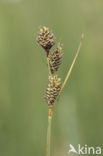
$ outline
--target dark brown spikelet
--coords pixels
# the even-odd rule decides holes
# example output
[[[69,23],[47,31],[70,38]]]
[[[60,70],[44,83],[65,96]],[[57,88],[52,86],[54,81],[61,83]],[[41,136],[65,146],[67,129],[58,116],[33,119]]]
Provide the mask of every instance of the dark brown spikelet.
[[[54,106],[53,105],[59,93],[61,86],[61,80],[62,79],[58,78],[57,74],[56,76],[52,77],[53,76],[49,76],[49,82],[48,87],[46,91],[46,97],[45,98],[47,103],[50,108]]]
[[[59,43],[58,46],[55,50],[54,48],[54,50],[49,56],[50,62],[49,60],[50,65],[50,69],[52,74],[58,70],[60,65],[62,62],[63,54],[62,49]]]
[[[50,49],[55,43],[55,37],[53,33],[49,31],[49,29],[48,28],[44,26],[45,27],[41,28],[39,34],[37,38],[37,42],[44,48],[47,53]]]

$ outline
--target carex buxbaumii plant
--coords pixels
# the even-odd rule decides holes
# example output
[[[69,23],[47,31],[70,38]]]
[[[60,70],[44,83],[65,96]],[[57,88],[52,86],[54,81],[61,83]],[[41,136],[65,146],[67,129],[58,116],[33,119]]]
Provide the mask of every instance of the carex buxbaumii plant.
[[[56,103],[67,81],[70,75],[76,60],[80,50],[84,36],[82,33],[81,38],[81,39],[75,56],[71,65],[64,81],[62,85],[61,82],[61,78],[59,78],[57,74],[55,74],[58,70],[59,69],[62,62],[63,57],[63,53],[62,48],[60,43],[58,43],[57,48],[53,49],[53,50],[51,49],[55,43],[56,39],[56,38],[52,32],[46,27],[44,26],[45,27],[41,28],[39,33],[38,34],[37,41],[43,48],[46,53],[47,63],[48,64],[49,78],[48,77],[49,81],[48,88],[47,87],[46,92],[45,99],[47,103],[49,108],[48,121],[47,137],[46,152],[46,156],[50,156],[50,147],[51,129],[51,122],[53,114],[53,111]]]

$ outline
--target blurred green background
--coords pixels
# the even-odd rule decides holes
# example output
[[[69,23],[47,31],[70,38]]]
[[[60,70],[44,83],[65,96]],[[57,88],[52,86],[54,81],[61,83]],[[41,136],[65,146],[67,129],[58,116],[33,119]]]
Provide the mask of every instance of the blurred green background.
[[[47,125],[48,107],[44,99],[45,92],[48,82],[48,74],[45,53],[41,47],[36,42],[37,33],[39,30],[40,26],[46,26],[50,28],[56,36],[57,42],[60,41],[63,45],[64,58],[63,63],[58,73],[63,82],[77,49],[82,31],[85,35],[82,48],[71,75],[63,92],[54,112],[52,127],[52,156],[68,156],[69,145],[70,143],[76,147],[78,144],[92,146],[99,146],[103,148],[103,1],[101,0],[33,0],[0,0],[0,156],[45,156],[45,149]]]

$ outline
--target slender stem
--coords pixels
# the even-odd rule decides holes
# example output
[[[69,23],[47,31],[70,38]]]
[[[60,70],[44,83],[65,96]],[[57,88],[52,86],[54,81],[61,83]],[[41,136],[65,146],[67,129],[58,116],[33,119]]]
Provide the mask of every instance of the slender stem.
[[[50,156],[50,152],[51,146],[50,147],[51,141],[51,125],[52,119],[52,115],[53,111],[52,113],[52,108],[49,108],[48,121],[47,135],[47,139],[46,152],[46,156]],[[50,60],[48,56],[49,56],[49,51],[47,57],[47,62],[48,66],[49,76],[53,77],[52,76],[52,74],[50,68],[50,63],[49,62]]]
[[[49,51],[45,50],[47,58],[47,62],[49,74],[51,77],[52,75],[50,68],[50,62],[49,55]]]
[[[51,136],[51,128],[52,114],[52,109],[50,107],[48,117],[48,122],[47,135],[47,141],[46,152],[46,156],[50,156],[50,150]]]
[[[50,65],[49,60],[50,62],[49,57],[47,57],[47,61],[49,73],[50,76],[52,76],[51,70],[50,69]]]
[[[70,67],[65,79],[60,90],[58,95],[55,101],[54,105],[54,107],[62,91],[63,90],[66,83],[70,76],[75,63],[81,48],[83,39],[84,37],[84,33],[83,35],[82,33],[81,38],[77,51],[75,56]]]

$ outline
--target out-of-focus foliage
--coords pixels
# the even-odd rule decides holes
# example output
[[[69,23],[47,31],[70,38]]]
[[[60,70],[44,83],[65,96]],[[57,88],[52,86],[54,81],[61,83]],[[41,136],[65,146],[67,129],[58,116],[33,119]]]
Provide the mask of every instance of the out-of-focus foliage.
[[[65,87],[54,112],[52,131],[52,156],[67,156],[69,142],[75,146],[79,143],[82,145],[95,146],[100,146],[103,148],[103,77],[103,1],[99,0],[43,0],[0,0],[0,156],[41,156],[45,155],[45,149],[47,125],[48,106],[43,98],[44,97],[48,82],[48,75],[45,51],[36,43],[36,37],[40,26],[46,26],[50,28],[61,43],[63,43],[63,50],[64,54],[63,63],[58,73],[62,80],[63,81],[77,49],[80,38],[82,32],[84,32],[85,37],[81,51],[70,78]]]

